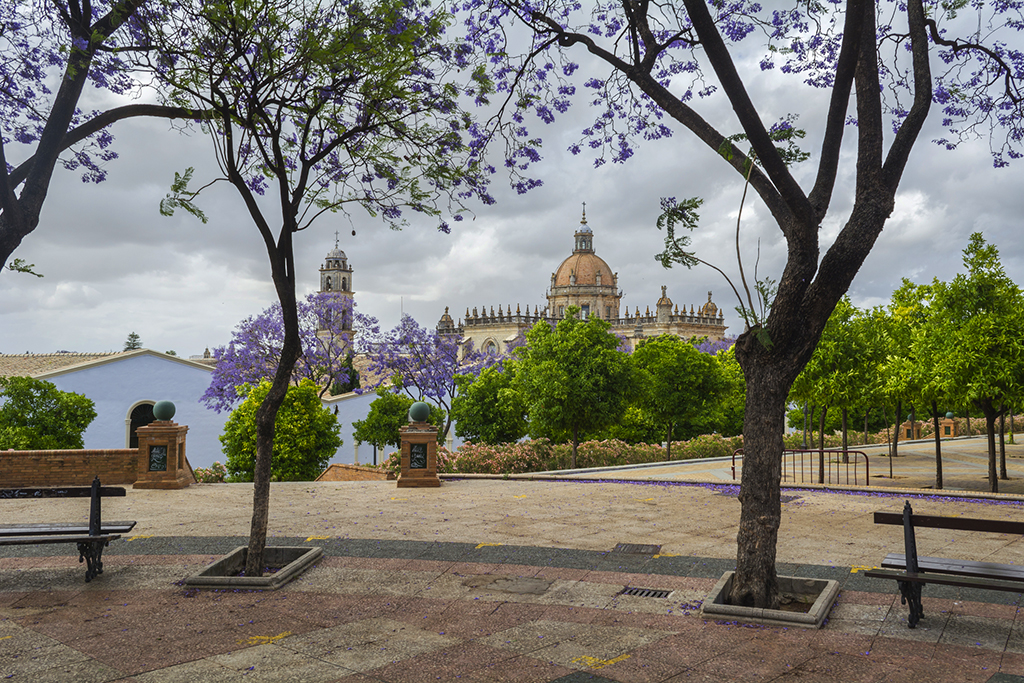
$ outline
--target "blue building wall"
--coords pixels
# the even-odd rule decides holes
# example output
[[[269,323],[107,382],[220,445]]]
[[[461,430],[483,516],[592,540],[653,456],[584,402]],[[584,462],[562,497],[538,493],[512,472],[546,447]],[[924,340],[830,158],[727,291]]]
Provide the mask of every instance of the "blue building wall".
[[[88,449],[128,448],[130,414],[141,403],[169,400],[176,405],[174,421],[189,427],[186,449],[188,459],[193,467],[209,467],[215,461],[225,462],[218,439],[231,412],[217,413],[199,402],[210,383],[212,371],[210,366],[144,349],[137,351],[37,375],[36,378],[52,382],[58,389],[82,394],[94,402],[97,416],[84,434],[84,447]],[[336,414],[340,425],[343,442],[331,462],[349,464],[374,464],[373,447],[367,444],[355,445],[352,422],[365,419],[376,393],[369,391],[362,394],[350,394],[323,400],[324,406]],[[382,462],[393,449],[377,453],[377,462]],[[456,448],[462,439],[453,439]]]

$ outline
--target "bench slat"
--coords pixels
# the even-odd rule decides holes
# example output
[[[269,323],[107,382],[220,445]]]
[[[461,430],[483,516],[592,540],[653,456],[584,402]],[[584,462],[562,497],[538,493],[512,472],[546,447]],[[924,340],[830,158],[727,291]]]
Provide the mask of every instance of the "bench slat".
[[[1024,522],[1019,522],[1004,520],[994,520],[954,517],[949,517],[912,514],[912,523],[915,528],[921,527],[984,532],[1024,535]],[[903,526],[903,513],[879,512],[875,511],[874,516],[874,524],[881,524]]]
[[[984,578],[977,578],[959,577],[951,575],[920,573],[911,573],[880,569],[874,569],[863,572],[865,576],[874,578],[893,579],[900,581],[906,581],[914,583],[932,583],[942,585],[984,589],[1018,593],[1024,593],[1024,584],[1019,582]]]
[[[26,536],[8,537],[0,538],[0,545],[31,545],[65,543],[81,543],[113,540],[121,537],[121,534],[104,534],[97,536],[91,536],[87,534],[60,536]]]
[[[0,537],[35,535],[41,535],[81,533],[89,534],[89,523],[27,523],[24,524],[0,525]],[[112,522],[103,522],[100,529],[101,533],[126,533],[132,530],[137,522],[133,521],[116,521]]]
[[[1024,566],[1002,564],[945,558],[918,557],[918,567],[923,572],[929,572],[1018,581],[1024,581]],[[880,565],[884,568],[906,570],[906,559],[903,553],[889,553]]]
[[[49,487],[45,488],[28,488],[0,489],[0,499],[52,498],[62,498],[91,497],[91,487]],[[102,487],[98,488],[100,497],[126,497],[126,490],[122,487]]]

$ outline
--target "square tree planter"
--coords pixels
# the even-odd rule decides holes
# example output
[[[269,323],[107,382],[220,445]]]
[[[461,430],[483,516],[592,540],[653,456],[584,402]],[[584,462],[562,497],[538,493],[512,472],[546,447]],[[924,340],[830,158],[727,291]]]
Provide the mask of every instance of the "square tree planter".
[[[808,628],[820,628],[831,609],[839,592],[839,585],[837,581],[829,580],[782,576],[777,577],[781,594],[791,599],[793,603],[801,603],[809,606],[806,612],[757,608],[726,604],[725,600],[730,592],[734,571],[729,571],[724,574],[702,606],[702,612],[707,617],[720,620],[724,619],[750,623]]]
[[[322,556],[323,552],[321,547],[281,547],[267,546],[264,551],[264,565],[277,571],[260,577],[239,576],[246,564],[247,546],[239,546],[229,554],[209,565],[198,573],[184,579],[187,586],[215,588],[237,588],[275,590],[295,578]]]

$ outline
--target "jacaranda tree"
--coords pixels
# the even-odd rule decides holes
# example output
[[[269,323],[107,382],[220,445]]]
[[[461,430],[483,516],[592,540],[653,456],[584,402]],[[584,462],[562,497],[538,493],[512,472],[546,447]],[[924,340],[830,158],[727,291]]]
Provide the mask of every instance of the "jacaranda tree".
[[[309,295],[297,304],[301,353],[293,369],[291,381],[296,385],[303,379],[309,379],[322,397],[335,386],[352,382],[356,377],[349,358],[357,351],[359,339],[379,333],[377,319],[355,311],[355,303],[351,298],[318,292]],[[230,410],[240,399],[236,388],[244,384],[257,385],[260,380],[273,378],[279,361],[285,332],[280,303],[275,303],[257,316],[252,316],[237,324],[228,346],[216,348],[212,354],[217,361],[209,387],[201,399],[208,407],[217,411]]]
[[[124,96],[142,83],[136,76],[138,41],[137,13],[147,0],[6,0],[0,4],[0,267],[4,264],[26,236],[35,231],[56,165],[81,172],[83,182],[100,182],[105,179],[104,164],[117,156],[111,147],[113,139],[108,127],[115,122],[130,117],[201,118],[206,114],[177,106],[139,103],[113,107],[103,111],[85,111],[78,105],[83,93],[91,89]],[[10,266],[11,270],[31,270],[18,258]],[[163,0],[148,0],[153,5]]]
[[[471,342],[464,342],[460,336],[444,335],[420,326],[411,316],[405,315],[396,327],[366,342],[369,374],[379,379],[373,388],[384,386],[396,392],[402,392],[415,401],[425,400],[441,408],[446,416],[440,436],[446,438],[451,427],[453,401],[457,393],[456,376],[460,374],[477,374],[482,368],[499,361],[500,357],[474,351]]]
[[[448,44],[444,32],[451,15],[410,0],[346,1],[241,0],[229,1],[174,3],[167,12],[153,14],[144,34],[153,71],[163,84],[167,103],[212,110],[214,118],[206,125],[222,175],[242,200],[267,249],[272,280],[281,305],[284,333],[271,387],[257,412],[257,453],[254,476],[254,504],[246,573],[261,576],[269,509],[269,489],[276,416],[302,351],[295,291],[294,237],[325,212],[358,205],[398,228],[404,207],[433,217],[458,206],[472,196],[491,202],[484,187],[491,171],[479,163],[473,120],[460,106],[460,95],[486,91],[489,86],[481,71],[469,69],[467,48]],[[193,206],[196,195],[178,181],[164,210]]]
[[[785,409],[789,388],[810,357],[833,308],[847,290],[893,211],[897,189],[934,103],[948,132],[939,142],[948,147],[991,130],[995,165],[1020,155],[1024,126],[1019,79],[1024,72],[1024,53],[1017,49],[1022,16],[1020,3],[862,0],[796,3],[785,9],[765,7],[753,0],[651,2],[647,0],[461,0],[470,36],[492,52],[498,91],[507,97],[504,119],[510,128],[522,127],[529,113],[548,123],[569,108],[579,83],[598,113],[571,152],[594,152],[596,165],[627,162],[638,139],[664,141],[674,133],[664,120],[667,116],[706,145],[707,158],[684,163],[710,163],[714,158],[736,171],[737,188],[748,182],[777,224],[788,255],[774,295],[759,312],[742,302],[750,325],[734,346],[747,384],[736,574],[729,599],[734,604],[777,608],[780,599],[774,561],[781,515],[780,485]],[[818,115],[814,181],[804,188],[790,171],[787,147],[777,148],[778,135],[792,128],[791,113],[805,123]],[[748,89],[767,69],[794,78],[788,92],[773,105],[755,103]],[[697,203],[666,197],[663,215],[685,226]],[[740,130],[724,130],[719,108],[702,110],[705,98],[726,97]],[[827,218],[843,226],[825,254],[820,253],[821,226]],[[852,210],[839,217],[829,211],[837,189],[849,188]],[[533,44],[525,51],[510,42],[514,25],[532,30]],[[800,96],[804,88],[826,90],[829,104],[823,113],[810,108],[817,98]],[[578,83],[576,59],[587,59],[588,72],[607,74]],[[682,235],[673,243],[682,262],[695,263]],[[841,160],[852,163],[847,182],[837,183]],[[855,144],[843,143],[848,130]]]

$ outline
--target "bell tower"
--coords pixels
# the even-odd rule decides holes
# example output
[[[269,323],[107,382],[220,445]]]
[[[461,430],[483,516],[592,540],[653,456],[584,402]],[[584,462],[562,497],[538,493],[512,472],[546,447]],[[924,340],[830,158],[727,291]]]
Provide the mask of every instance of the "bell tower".
[[[352,270],[348,263],[346,254],[338,247],[338,232],[335,232],[336,240],[335,248],[326,255],[324,264],[320,267],[320,293],[338,293],[350,298],[354,297],[352,277]]]

